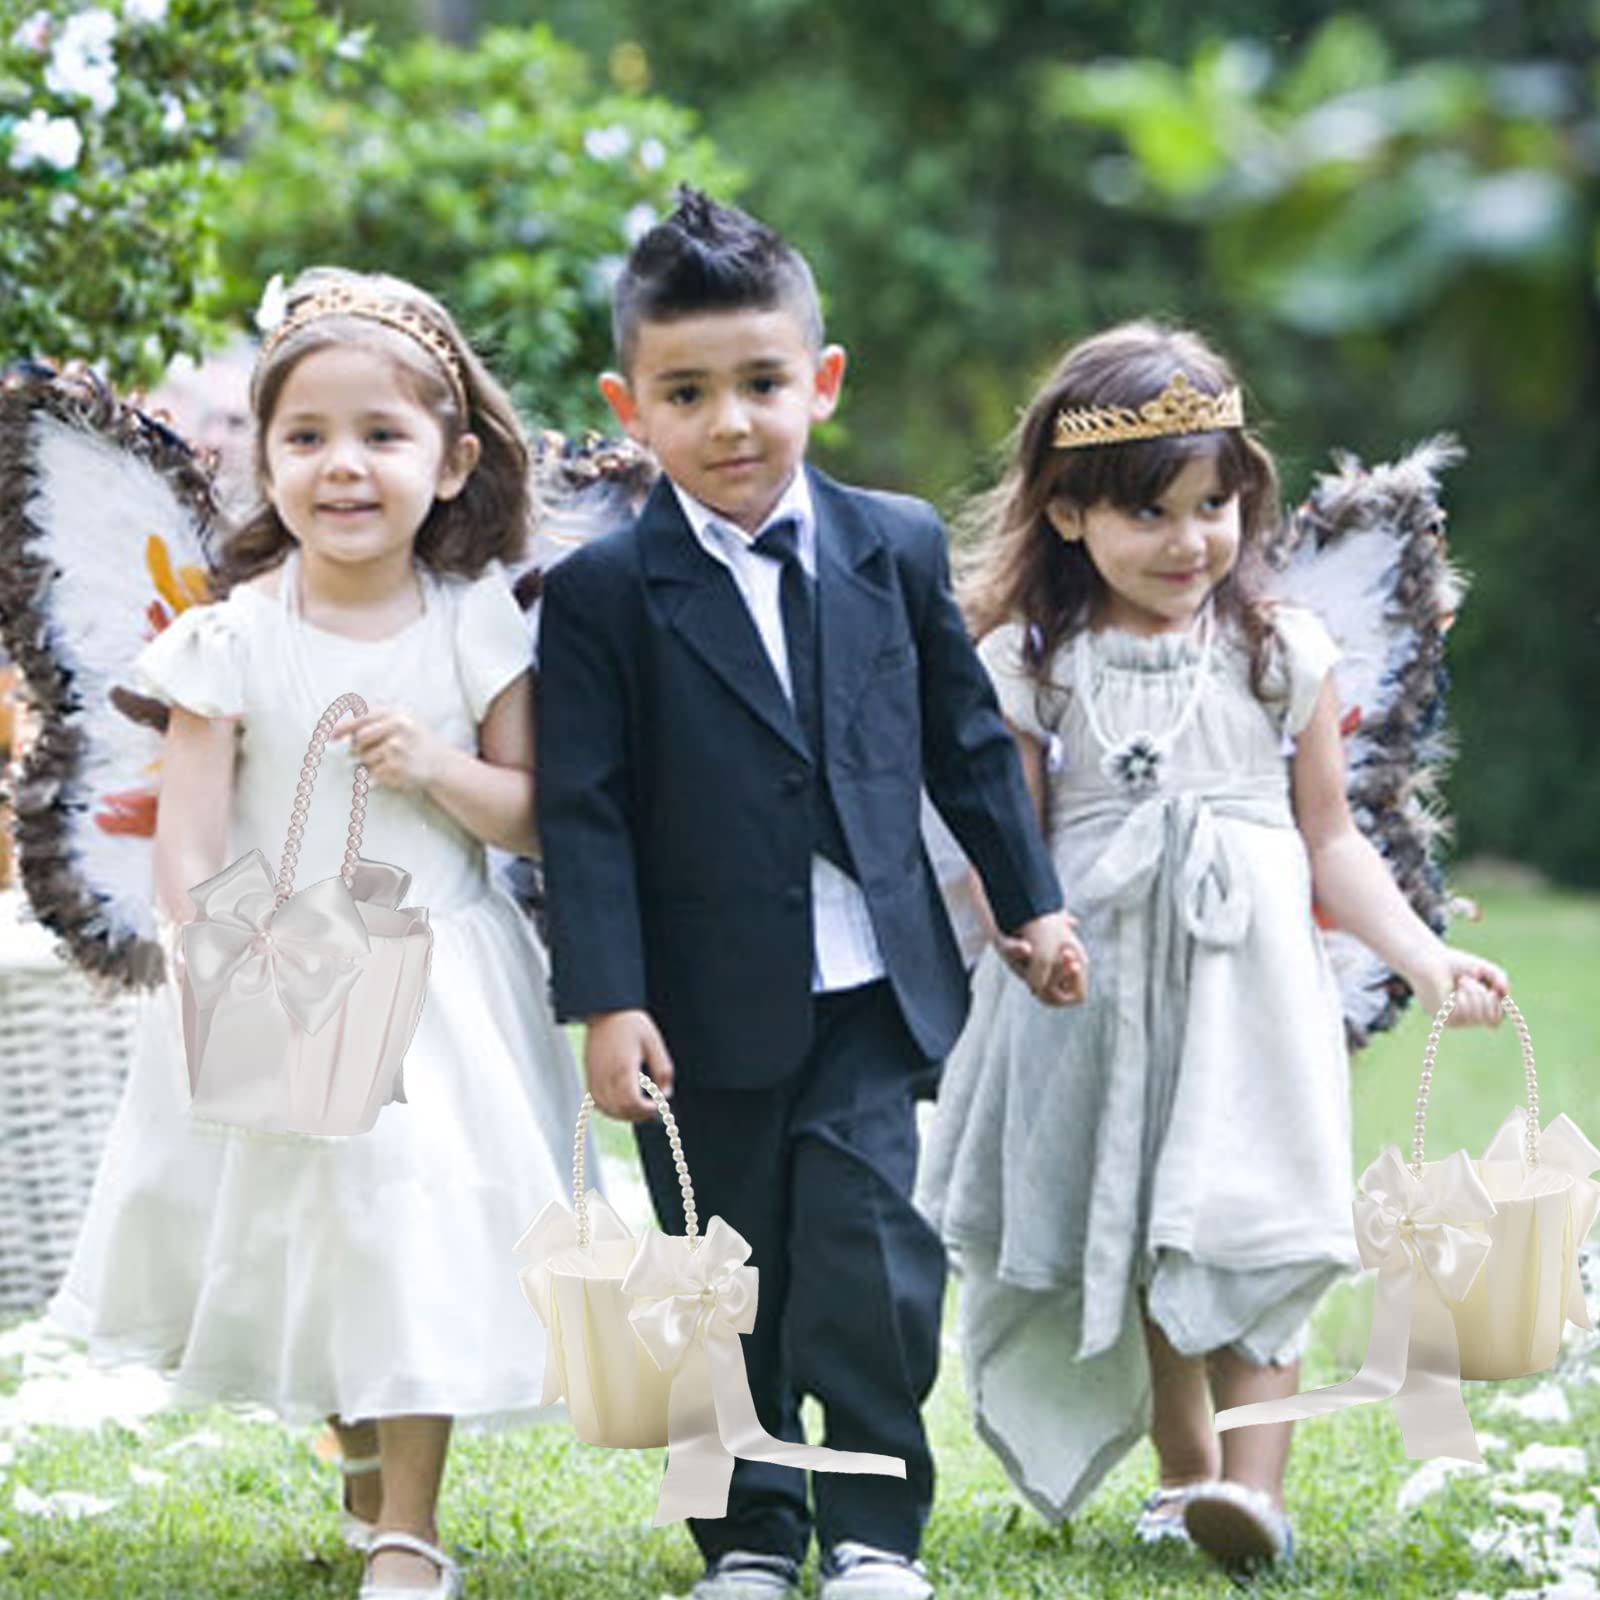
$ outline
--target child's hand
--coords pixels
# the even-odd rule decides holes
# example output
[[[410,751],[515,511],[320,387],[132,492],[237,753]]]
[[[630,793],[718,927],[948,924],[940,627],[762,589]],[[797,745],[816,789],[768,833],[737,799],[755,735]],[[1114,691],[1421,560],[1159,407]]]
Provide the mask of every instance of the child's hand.
[[[1419,1000],[1430,1014],[1435,1014],[1453,988],[1457,993],[1457,1001],[1447,1022],[1448,1027],[1498,1026],[1502,1018],[1501,1001],[1509,992],[1509,979],[1503,970],[1495,964],[1463,950],[1442,946],[1438,962],[1412,982]]]
[[[1087,976],[1087,955],[1074,933],[1075,921],[1064,911],[1033,919],[1011,936],[1000,935],[997,941],[1003,957],[1041,1002],[1053,1006],[1078,1003],[1085,997]]]
[[[338,726],[331,735],[333,739],[348,738],[355,758],[365,764],[373,780],[387,787],[406,792],[426,789],[438,775],[441,754],[448,746],[404,708],[384,708]]]
[[[645,1070],[665,1095],[671,1096],[675,1071],[662,1036],[650,1015],[642,1010],[622,1010],[588,1018],[585,1045],[585,1064],[589,1091],[599,1109],[615,1119],[646,1122],[657,1115],[656,1105],[637,1082],[640,1071]]]

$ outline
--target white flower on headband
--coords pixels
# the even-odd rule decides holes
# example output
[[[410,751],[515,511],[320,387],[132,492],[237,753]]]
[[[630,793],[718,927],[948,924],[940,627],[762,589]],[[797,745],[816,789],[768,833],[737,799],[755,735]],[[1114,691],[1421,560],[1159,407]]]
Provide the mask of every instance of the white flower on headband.
[[[270,334],[283,322],[287,313],[288,301],[282,274],[274,274],[265,286],[254,320],[257,328],[263,335]]]

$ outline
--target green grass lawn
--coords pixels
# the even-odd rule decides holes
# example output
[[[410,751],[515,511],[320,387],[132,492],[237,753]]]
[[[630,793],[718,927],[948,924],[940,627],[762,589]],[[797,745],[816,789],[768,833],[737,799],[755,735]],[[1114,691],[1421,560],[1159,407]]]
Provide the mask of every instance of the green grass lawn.
[[[11,1463],[0,1448],[0,1594],[8,1600],[209,1600],[213,1597],[354,1596],[360,1565],[336,1541],[334,1472],[314,1456],[315,1431],[290,1431],[216,1410],[158,1417],[143,1430],[41,1431],[20,1444]],[[561,1426],[461,1438],[452,1456],[442,1511],[445,1540],[468,1564],[468,1594],[486,1600],[645,1600],[688,1589],[699,1567],[684,1530],[650,1528],[661,1454],[590,1450]],[[1019,1504],[996,1463],[969,1431],[958,1363],[949,1355],[929,1412],[942,1477],[925,1552],[942,1600],[1009,1600],[1053,1596],[1221,1596],[1233,1587],[1194,1553],[1132,1548],[1127,1525],[1155,1470],[1147,1446],[1133,1453],[1074,1524],[1052,1529]],[[1387,1408],[1368,1407],[1302,1427],[1291,1463],[1289,1489],[1301,1554],[1290,1570],[1257,1582],[1258,1591],[1320,1597],[1384,1594],[1391,1600],[1447,1599],[1463,1588],[1494,1595],[1535,1581],[1472,1554],[1466,1535],[1491,1521],[1488,1481],[1463,1475],[1410,1514],[1396,1512],[1395,1493],[1412,1471]],[[1509,890],[1482,892],[1483,924],[1459,929],[1456,939],[1507,965],[1538,1050],[1544,1116],[1565,1110],[1593,1134],[1600,1126],[1600,1059],[1591,993],[1600,964],[1600,900]],[[1464,1145],[1475,1153],[1521,1094],[1515,1034],[1450,1034],[1441,1053],[1430,1110],[1430,1156]],[[1426,1019],[1414,1015],[1354,1064],[1357,1170],[1386,1142],[1407,1142]],[[1507,1440],[1491,1467],[1531,1441],[1590,1445],[1590,1475],[1523,1485],[1560,1490],[1574,1511],[1600,1473],[1600,1383],[1570,1383],[1571,1424],[1546,1428],[1487,1412],[1494,1395],[1531,1385],[1467,1386],[1468,1404],[1481,1428]],[[1318,1316],[1306,1379],[1313,1386],[1350,1373],[1365,1350],[1369,1292],[1358,1285],[1334,1291]],[[118,1501],[111,1513],[73,1524],[24,1515],[14,1507],[17,1485],[41,1493],[68,1488]],[[221,1448],[165,1449],[202,1429],[221,1438]],[[163,1472],[162,1481],[135,1481],[133,1468]],[[17,1377],[0,1369],[0,1394]]]

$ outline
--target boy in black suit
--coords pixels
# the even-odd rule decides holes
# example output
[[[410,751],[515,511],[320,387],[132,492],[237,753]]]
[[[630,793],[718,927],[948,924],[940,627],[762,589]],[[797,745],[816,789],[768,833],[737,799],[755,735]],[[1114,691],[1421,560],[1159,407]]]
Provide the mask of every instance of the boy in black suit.
[[[768,1432],[798,1441],[801,1397],[821,1401],[829,1446],[903,1457],[908,1478],[815,1475],[823,1600],[923,1600],[933,1592],[915,1558],[932,1496],[932,1463],[919,1412],[935,1376],[945,1260],[939,1241],[910,1205],[915,1153],[914,1100],[959,1032],[967,1006],[966,975],[922,845],[918,814],[923,785],[978,869],[1015,968],[1049,1004],[1081,999],[1085,967],[1030,805],[1012,743],[949,592],[945,532],[932,508],[911,499],[844,488],[803,464],[810,430],[836,407],[845,352],[824,344],[816,291],[804,259],[753,218],[685,190],[677,211],[637,243],[614,295],[619,364],[600,386],[624,428],[657,455],[664,473],[635,524],[572,555],[548,575],[541,622],[537,768],[556,1003],[562,1017],[586,1021],[588,1085],[603,1112],[633,1120],[655,1208],[666,1232],[685,1231],[676,1172],[638,1071],[671,1090],[701,1218],[719,1214],[750,1242],[760,1275],[758,1324],[743,1344],[756,1410]],[[814,1522],[799,1471],[738,1461],[725,1519],[690,1524],[708,1565],[693,1600],[774,1600],[793,1595]]]

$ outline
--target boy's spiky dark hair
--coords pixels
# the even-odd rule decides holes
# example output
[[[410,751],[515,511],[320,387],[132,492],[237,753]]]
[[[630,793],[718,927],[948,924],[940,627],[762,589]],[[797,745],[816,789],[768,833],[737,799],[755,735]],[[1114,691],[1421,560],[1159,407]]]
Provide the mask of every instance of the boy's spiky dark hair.
[[[677,190],[675,210],[643,235],[633,248],[613,295],[613,334],[617,355],[625,371],[631,367],[640,325],[709,311],[784,308],[794,313],[811,348],[821,348],[823,323],[813,276],[803,257],[774,230],[735,207],[720,203],[686,184]]]

